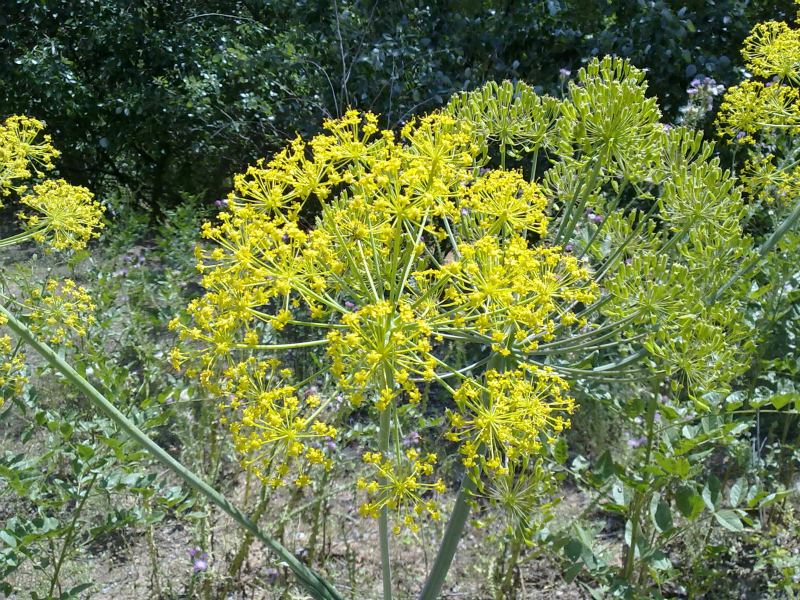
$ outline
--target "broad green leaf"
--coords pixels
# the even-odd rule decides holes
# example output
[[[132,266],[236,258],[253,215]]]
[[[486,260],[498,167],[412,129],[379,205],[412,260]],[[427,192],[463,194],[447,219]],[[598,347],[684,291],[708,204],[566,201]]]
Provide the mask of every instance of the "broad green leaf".
[[[775,408],[775,409],[779,410],[791,402],[800,403],[800,393],[784,393],[782,394],[778,394],[771,397],[768,402],[772,404]]]
[[[652,521],[659,532],[667,531],[673,527],[673,522],[669,503],[662,499],[660,494],[655,494],[652,499],[650,505],[650,513]]]
[[[676,506],[683,516],[690,520],[696,519],[702,513],[704,505],[703,499],[691,488],[684,486],[679,489],[675,497]]]
[[[719,524],[725,528],[733,532],[740,532],[744,530],[744,526],[741,520],[735,511],[727,509],[723,509],[714,513],[714,517]]]
[[[719,499],[721,485],[719,480],[715,475],[710,474],[706,484],[703,489],[702,494],[702,499],[709,510],[715,511],[717,507]]]
[[[738,478],[733,484],[730,489],[729,494],[729,498],[731,506],[735,507],[739,505],[740,502],[743,498],[745,490],[746,490],[747,484],[744,478]]]

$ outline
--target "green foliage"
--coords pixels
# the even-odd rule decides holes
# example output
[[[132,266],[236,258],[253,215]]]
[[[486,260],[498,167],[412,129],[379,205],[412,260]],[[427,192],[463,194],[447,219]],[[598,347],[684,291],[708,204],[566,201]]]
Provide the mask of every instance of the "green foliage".
[[[539,1],[451,0],[425,4],[409,2],[378,3],[356,0],[328,3],[309,0],[256,2],[244,0],[218,2],[144,1],[128,7],[116,1],[18,0],[7,3],[0,18],[4,33],[0,46],[0,114],[26,113],[46,120],[64,154],[63,173],[101,194],[125,185],[148,208],[177,204],[184,192],[215,201],[230,187],[229,176],[254,158],[278,149],[286,138],[314,131],[322,116],[340,116],[348,105],[384,114],[390,127],[418,112],[441,105],[455,92],[480,86],[489,80],[523,79],[551,91],[560,86],[559,69],[576,70],[591,56],[616,54],[649,71],[653,90],[671,116],[682,102],[688,80],[703,73],[726,85],[737,76],[739,44],[752,25],[761,18],[791,14],[790,2],[727,0],[679,3],[663,0],[590,3],[574,0]]]

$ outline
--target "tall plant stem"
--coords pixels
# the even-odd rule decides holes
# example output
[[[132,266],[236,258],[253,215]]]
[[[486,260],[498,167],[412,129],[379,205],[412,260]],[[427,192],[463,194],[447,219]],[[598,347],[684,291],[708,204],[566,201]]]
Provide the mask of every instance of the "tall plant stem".
[[[389,537],[388,516],[388,508],[384,506],[380,511],[379,520],[379,533],[382,574],[383,592],[383,600],[392,600],[392,588]],[[381,411],[380,418],[379,449],[384,454],[388,449],[389,445],[391,422],[391,412],[389,407]]]
[[[0,314],[8,319],[8,325],[14,333],[40,355],[57,371],[75,387],[82,392],[95,407],[113,420],[115,424],[155,458],[190,486],[222,510],[279,556],[293,572],[299,581],[316,600],[344,600],[334,587],[313,570],[306,566],[277,541],[266,535],[250,519],[234,506],[219,492],[169,454],[142,431],[95,388],[47,345],[36,339],[30,330],[10,312],[0,304]]]
[[[61,551],[57,560],[53,574],[51,578],[50,588],[47,596],[52,598],[57,585],[59,588],[59,593],[61,593],[61,588],[59,582],[60,572],[68,550],[71,546],[71,543],[74,536],[77,521],[96,481],[100,471],[96,471],[93,475],[83,494],[78,505],[75,510],[75,514],[71,522],[63,543]]]
[[[460,489],[433,566],[430,572],[418,600],[437,600],[442,588],[464,530],[470,511],[470,506],[468,500],[475,487],[474,481],[465,473]]]
[[[761,246],[756,255],[743,265],[717,290],[711,295],[706,300],[708,304],[712,304],[716,302],[727,289],[742,277],[757,267],[760,262],[778,243],[781,239],[800,219],[800,201],[792,211]]]
[[[623,575],[625,579],[629,584],[633,585],[635,562],[636,547],[642,508],[647,505],[647,495],[653,492],[649,488],[649,475],[646,475],[643,487],[648,491],[637,490],[632,501],[633,510],[631,517],[631,538],[626,557]],[[645,461],[642,471],[647,474],[651,459],[654,440],[654,427],[659,385],[657,382],[652,395],[648,400],[646,412],[647,442]]]

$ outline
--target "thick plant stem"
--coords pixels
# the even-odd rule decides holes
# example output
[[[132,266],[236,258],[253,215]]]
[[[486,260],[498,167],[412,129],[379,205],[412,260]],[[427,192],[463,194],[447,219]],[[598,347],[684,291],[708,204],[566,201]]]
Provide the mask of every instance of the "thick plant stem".
[[[229,577],[233,578],[237,577],[254,539],[253,533],[247,532],[238,549],[229,567],[228,572]],[[262,486],[259,503],[256,508],[251,517],[252,521],[257,524],[265,512],[271,498],[271,494],[269,494],[267,486]]]
[[[392,600],[391,566],[390,561],[389,540],[388,511],[387,507],[383,507],[380,512],[379,519],[379,533],[382,574],[383,592],[383,600]],[[391,417],[390,408],[385,408],[380,415],[380,426],[379,449],[383,454],[388,450],[390,434]]]
[[[623,577],[629,584],[633,586],[637,540],[639,533],[641,514],[642,509],[646,506],[652,493],[649,488],[647,492],[636,492],[632,501],[633,509],[631,519],[631,539],[626,556]],[[657,404],[658,384],[656,384],[652,397],[648,399],[646,412],[647,442],[645,461],[643,471],[647,474],[650,464],[654,440],[654,430],[655,416]],[[644,484],[649,487],[649,475],[646,475]]]
[[[464,530],[470,511],[470,506],[468,502],[471,493],[475,488],[474,483],[467,473],[465,474],[460,489],[435,561],[418,600],[437,600],[442,588]]]
[[[511,543],[511,554],[507,563],[505,575],[500,588],[502,596],[507,598],[511,597],[514,586],[514,576],[519,559],[521,547],[521,540],[516,535]]]
[[[250,519],[234,506],[219,492],[174,458],[144,433],[93,386],[60,357],[47,345],[36,339],[27,327],[1,304],[0,313],[8,319],[8,325],[15,334],[45,359],[49,364],[85,395],[94,406],[113,420],[115,424],[155,458],[189,485],[230,516],[242,527],[251,533],[280,557],[293,572],[299,581],[316,600],[342,600],[341,596],[331,584],[301,562],[288,550],[275,540],[265,535]]]

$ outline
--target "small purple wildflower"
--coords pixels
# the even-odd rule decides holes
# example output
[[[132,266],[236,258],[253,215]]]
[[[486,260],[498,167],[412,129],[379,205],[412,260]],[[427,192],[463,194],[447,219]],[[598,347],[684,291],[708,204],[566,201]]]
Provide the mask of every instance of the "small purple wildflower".
[[[628,446],[632,448],[637,448],[643,445],[648,441],[646,436],[636,438],[632,438],[627,441]]]
[[[208,557],[207,553],[203,552],[198,548],[187,549],[188,556],[192,561],[194,573],[205,572],[208,568]]]
[[[462,216],[467,216],[469,213],[470,212],[468,208],[464,207],[462,208],[461,208],[460,212]]]
[[[411,446],[415,446],[419,444],[420,440],[420,435],[417,431],[413,431],[406,435],[402,441],[403,446],[407,447]]]
[[[565,252],[572,252],[573,248],[574,248],[573,244],[569,243],[567,244],[566,244],[564,248]]]
[[[215,205],[219,208],[226,208],[228,205],[228,200],[226,199],[219,199],[215,201]]]
[[[195,573],[201,572],[205,572],[208,567],[208,557],[205,552],[198,557],[194,559],[193,564],[193,569]]]
[[[736,138],[738,140],[740,140],[746,136],[746,133],[743,131],[739,131],[738,133],[737,131]]]
[[[329,452],[333,452],[337,450],[337,445],[335,441],[331,438],[327,437],[324,442],[324,446]]]
[[[566,79],[570,77],[571,73],[570,69],[564,68],[563,67],[559,69],[559,77],[562,79]]]
[[[354,310],[356,308],[356,304],[348,300],[344,303],[346,309],[350,310]]]

